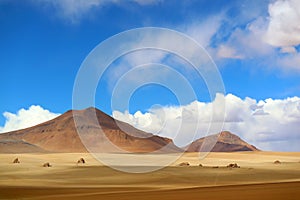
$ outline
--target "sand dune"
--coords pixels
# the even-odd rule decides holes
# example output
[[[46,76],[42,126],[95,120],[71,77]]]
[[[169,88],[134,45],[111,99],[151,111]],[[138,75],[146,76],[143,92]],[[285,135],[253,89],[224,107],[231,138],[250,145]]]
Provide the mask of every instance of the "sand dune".
[[[213,199],[217,198],[230,199],[234,197],[232,193],[239,195],[246,195],[244,199],[261,199],[262,195],[267,195],[262,199],[295,199],[300,193],[298,189],[300,185],[300,153],[249,152],[237,152],[235,153],[211,153],[204,159],[199,159],[198,153],[186,153],[170,166],[154,172],[142,174],[132,174],[114,170],[100,163],[89,154],[81,153],[37,154],[0,154],[0,199],[14,199],[18,198],[41,199],[93,199],[97,198],[108,199],[151,199],[155,198],[166,199],[177,199],[188,198],[193,199],[200,195],[204,198]],[[124,167],[133,168],[139,166],[126,166],[126,160],[130,157],[139,157],[140,155],[107,154],[106,156],[118,159]],[[169,156],[177,156],[173,154],[157,154],[155,155],[145,155],[149,160],[163,159]],[[242,167],[234,169],[225,167],[230,163],[237,163]],[[176,166],[182,162],[189,162],[191,166],[180,167]],[[41,167],[44,162],[48,162],[53,166],[48,168]],[[77,160],[84,157],[86,163],[78,165]],[[20,160],[19,164],[12,163],[17,156]],[[274,160],[280,160],[281,164],[274,164]],[[204,167],[198,167],[200,162]]]

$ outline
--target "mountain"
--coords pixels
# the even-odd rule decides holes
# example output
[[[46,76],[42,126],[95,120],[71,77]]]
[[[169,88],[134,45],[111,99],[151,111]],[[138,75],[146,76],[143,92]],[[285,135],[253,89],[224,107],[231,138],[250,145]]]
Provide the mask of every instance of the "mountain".
[[[258,150],[255,146],[251,145],[244,141],[239,137],[238,136],[227,131],[226,131],[221,132],[221,133],[201,138],[193,142],[189,145],[184,148],[188,152],[210,151],[213,152],[226,152],[245,151],[258,151]],[[211,147],[210,142],[211,144],[215,143],[215,144],[211,150],[206,147]]]
[[[30,143],[26,142],[22,140],[7,139],[3,139],[1,140],[0,141],[0,152],[3,153],[21,153],[19,152],[26,153],[45,153],[47,152],[43,149],[37,146]]]
[[[96,108],[89,108],[84,110],[70,110],[54,119],[32,127],[15,131],[0,134],[0,152],[4,152],[7,151],[16,153],[29,152],[40,152],[44,151],[49,152],[87,152],[86,146],[89,151],[96,152],[152,152],[156,151],[161,152],[178,152],[183,150],[174,145],[171,139],[153,135],[139,130],[128,124],[114,119]],[[79,129],[80,134],[76,133]]]

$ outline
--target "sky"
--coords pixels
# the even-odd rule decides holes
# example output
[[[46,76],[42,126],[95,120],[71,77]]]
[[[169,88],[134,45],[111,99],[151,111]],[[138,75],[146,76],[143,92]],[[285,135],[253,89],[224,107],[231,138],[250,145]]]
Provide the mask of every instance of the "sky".
[[[145,0],[110,1],[102,0],[26,0],[22,1],[12,0],[0,0],[0,92],[0,132],[5,132],[35,125],[53,118],[73,108],[73,90],[79,70],[88,56],[98,45],[119,33],[137,28],[156,27],[174,30],[189,37],[202,47],[220,75],[225,91],[211,94],[205,78],[198,74],[188,62],[174,54],[157,49],[146,49],[132,52],[115,59],[103,74],[96,87],[94,106],[112,116],[145,131],[172,138],[177,145],[184,146],[194,139],[223,130],[229,130],[249,142],[264,150],[281,151],[300,151],[300,134],[299,130],[300,118],[300,24],[300,2],[296,0],[201,0],[197,1]],[[157,34],[152,41],[158,45],[167,44],[176,46],[181,51],[182,43],[176,39]],[[132,84],[140,85],[127,99],[123,99],[122,92],[128,92]],[[189,86],[180,83],[184,78],[191,87],[196,96],[184,95]],[[162,81],[166,85],[155,83],[142,84],[149,80]],[[191,48],[186,48],[183,53],[194,53]],[[149,63],[160,63],[161,65],[149,65]],[[120,92],[115,96],[115,90]]]

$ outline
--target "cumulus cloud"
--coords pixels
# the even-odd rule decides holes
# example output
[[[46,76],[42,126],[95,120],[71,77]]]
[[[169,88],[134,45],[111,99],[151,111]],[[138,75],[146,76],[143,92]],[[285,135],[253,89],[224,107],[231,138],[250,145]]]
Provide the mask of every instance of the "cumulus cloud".
[[[281,47],[287,47],[296,46],[300,44],[300,23],[296,23],[300,21],[300,1],[296,0],[278,0],[269,5],[269,9],[268,9],[270,17],[268,29],[266,33],[266,41],[270,44],[274,46]]]
[[[245,59],[253,59],[260,60],[261,63],[267,63],[269,66],[279,68],[285,71],[300,71],[299,53],[297,49],[300,44],[300,24],[295,22],[300,21],[300,2],[296,0],[277,0],[269,3],[268,9],[261,11],[255,16],[251,15],[247,22],[244,21],[244,24],[238,24],[238,26],[232,26],[234,25],[231,18],[227,16],[225,20],[231,28],[231,33],[224,35],[216,33],[219,37],[223,38],[213,52],[216,58]]]
[[[227,40],[220,44],[217,49],[218,53],[218,57],[223,58],[236,58],[241,59],[261,58],[268,55],[274,54],[275,50],[274,48],[263,40],[265,32],[267,25],[267,23],[263,17],[258,17],[252,21],[247,24],[245,28],[238,27],[234,29],[230,35]]]
[[[177,145],[184,146],[196,138],[202,137],[223,130],[228,130],[238,135],[249,142],[264,150],[285,151],[299,151],[300,133],[299,134],[300,114],[300,98],[296,97],[281,99],[268,99],[258,101],[248,97],[243,99],[231,94],[224,95],[218,94],[215,100],[207,103],[203,102],[195,101],[187,105],[157,108],[151,109],[145,113],[138,111],[132,115],[127,111],[123,112],[117,111],[113,111],[113,117],[131,124],[136,127],[145,131],[172,138]],[[225,102],[225,112],[220,112],[218,108],[222,102]],[[224,118],[223,122],[219,120]]]
[[[59,116],[59,114],[50,112],[49,110],[45,109],[38,105],[32,105],[27,110],[23,108],[21,109],[16,113],[4,112],[3,114],[6,119],[6,121],[3,127],[0,126],[0,133],[3,132],[7,132],[11,131],[25,128],[33,126],[52,119],[58,116]]]
[[[300,137],[299,127],[300,121],[300,97],[292,97],[284,99],[267,99],[258,101],[254,99],[247,97],[243,99],[231,94],[224,95],[218,94],[212,102],[204,102],[194,101],[189,104],[180,106],[153,107],[145,113],[138,111],[133,114],[127,112],[113,111],[113,117],[120,120],[128,123],[142,130],[162,136],[173,138],[176,144],[182,146],[186,145],[195,139],[208,135],[216,133],[222,130],[228,130],[238,135],[250,143],[255,145],[259,148],[264,150],[283,151],[300,151],[299,147]],[[53,113],[39,106],[33,106],[28,109],[21,109],[16,113],[5,112],[4,115],[6,119],[5,125],[0,128],[0,132],[6,132],[33,126],[56,117],[60,114]],[[225,101],[225,112],[220,112],[220,108]]]

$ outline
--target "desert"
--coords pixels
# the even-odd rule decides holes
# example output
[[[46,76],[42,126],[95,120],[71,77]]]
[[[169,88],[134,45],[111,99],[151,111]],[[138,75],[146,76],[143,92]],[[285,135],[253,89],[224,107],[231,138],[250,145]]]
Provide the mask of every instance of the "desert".
[[[154,172],[144,173],[130,173],[120,172],[103,165],[90,154],[86,153],[12,154],[1,154],[0,172],[0,189],[1,199],[152,199],[156,198],[165,199],[181,199],[185,198],[196,199],[206,198],[211,199],[240,199],[241,195],[245,199],[297,199],[300,193],[298,189],[300,185],[300,153],[260,152],[237,152],[229,153],[211,152],[203,159],[199,159],[199,153],[186,153],[170,166]],[[142,156],[137,154],[133,155],[107,154],[106,156],[121,160],[125,167],[148,167],[146,166],[126,166],[126,160],[128,156]],[[173,154],[157,154],[153,155],[147,155],[150,160],[159,157],[163,159],[168,156],[176,156]],[[231,163],[237,163],[241,168],[231,168],[225,167]],[[79,158],[84,158],[85,163],[76,163]],[[49,162],[51,167],[42,167],[44,162]],[[178,166],[183,162],[188,162],[190,166]],[[12,163],[17,156],[21,163]],[[274,164],[276,160],[280,160],[280,164]]]

